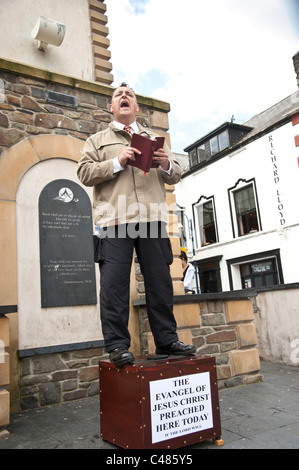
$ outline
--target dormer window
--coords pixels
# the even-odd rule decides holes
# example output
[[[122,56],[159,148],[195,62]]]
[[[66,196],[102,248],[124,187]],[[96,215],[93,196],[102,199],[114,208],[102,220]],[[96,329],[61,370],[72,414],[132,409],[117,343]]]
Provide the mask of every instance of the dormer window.
[[[227,131],[225,131],[217,135],[210,140],[210,145],[211,155],[213,155],[225,149],[225,148],[229,147],[229,139]]]
[[[222,125],[204,137],[183,150],[189,153],[190,170],[194,169],[199,165],[204,166],[204,164],[209,164],[209,160],[224,150],[234,146],[236,144],[247,134],[252,130],[252,128],[234,123],[227,122]]]
[[[193,148],[189,154],[190,167],[193,167],[199,163],[201,163],[206,160],[206,156],[205,145],[203,145]]]

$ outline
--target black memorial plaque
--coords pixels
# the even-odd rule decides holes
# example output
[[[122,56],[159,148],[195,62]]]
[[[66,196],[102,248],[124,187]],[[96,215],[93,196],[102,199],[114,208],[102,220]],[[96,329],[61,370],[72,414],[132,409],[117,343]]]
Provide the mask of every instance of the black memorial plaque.
[[[90,200],[86,192],[76,183],[69,180],[62,179],[53,181],[44,187],[40,195],[39,202],[40,263],[41,279],[41,307],[87,305],[96,304],[96,286],[93,247],[93,236],[92,213]]]

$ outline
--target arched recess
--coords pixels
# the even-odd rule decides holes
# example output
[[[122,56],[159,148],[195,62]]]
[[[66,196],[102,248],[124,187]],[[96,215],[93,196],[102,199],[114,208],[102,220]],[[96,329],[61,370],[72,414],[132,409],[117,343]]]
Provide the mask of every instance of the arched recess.
[[[64,308],[42,309],[40,304],[39,267],[38,213],[37,206],[40,192],[48,182],[62,178],[69,179],[82,186],[76,175],[76,164],[80,157],[84,142],[68,136],[43,135],[29,138],[19,143],[7,151],[0,162],[0,215],[1,219],[0,252],[1,259],[0,278],[0,306],[11,306],[10,311],[19,311],[11,329],[12,341],[16,350],[25,350],[62,344],[101,340],[101,332],[98,305]],[[84,188],[91,200],[93,188]]]
[[[6,151],[0,160],[0,260],[0,307],[9,314],[10,334],[10,345],[8,351],[10,355],[10,395],[11,409],[18,409],[19,383],[19,369],[17,352],[19,348],[18,333],[19,333],[18,320],[18,271],[17,236],[17,193],[20,182],[26,173],[32,168],[42,162],[46,162],[52,159],[66,159],[74,163],[79,160],[84,143],[78,139],[68,136],[51,135],[45,134],[24,139]]]
[[[17,292],[17,243],[16,220],[16,196],[19,184],[23,176],[32,166],[36,165],[45,160],[60,158],[72,160],[76,162],[79,160],[84,142],[73,137],[56,135],[45,134],[28,138],[11,147],[4,155],[0,161],[0,222],[1,226],[0,237],[0,257],[1,261],[0,276],[0,306],[18,305]]]

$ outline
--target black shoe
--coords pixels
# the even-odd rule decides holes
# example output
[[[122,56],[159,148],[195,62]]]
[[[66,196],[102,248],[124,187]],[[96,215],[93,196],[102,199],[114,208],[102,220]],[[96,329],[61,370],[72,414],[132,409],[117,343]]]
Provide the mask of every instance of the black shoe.
[[[185,355],[190,356],[188,355],[193,355],[196,351],[195,347],[192,345],[186,345],[179,341],[177,341],[167,346],[159,348],[156,348],[156,354],[178,355]]]
[[[133,364],[135,361],[133,354],[123,347],[121,347],[114,349],[110,354],[110,360],[116,367],[120,367],[126,364]]]

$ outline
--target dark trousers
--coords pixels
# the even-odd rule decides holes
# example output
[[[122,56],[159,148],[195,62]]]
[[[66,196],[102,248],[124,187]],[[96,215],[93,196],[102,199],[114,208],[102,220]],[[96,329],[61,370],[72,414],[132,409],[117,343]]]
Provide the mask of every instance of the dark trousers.
[[[128,230],[129,225],[110,228],[103,231],[102,236],[99,240],[98,259],[100,267],[100,303],[102,327],[107,353],[120,346],[130,348],[130,335],[128,330],[129,310],[130,277],[133,254],[135,249],[144,279],[146,296],[146,303],[149,322],[154,338],[157,347],[165,346],[177,340],[176,323],[173,313],[173,289],[169,266],[172,262],[172,254],[170,241],[166,233],[165,225],[159,223],[159,230],[151,230],[151,224],[137,225],[133,231]]]

